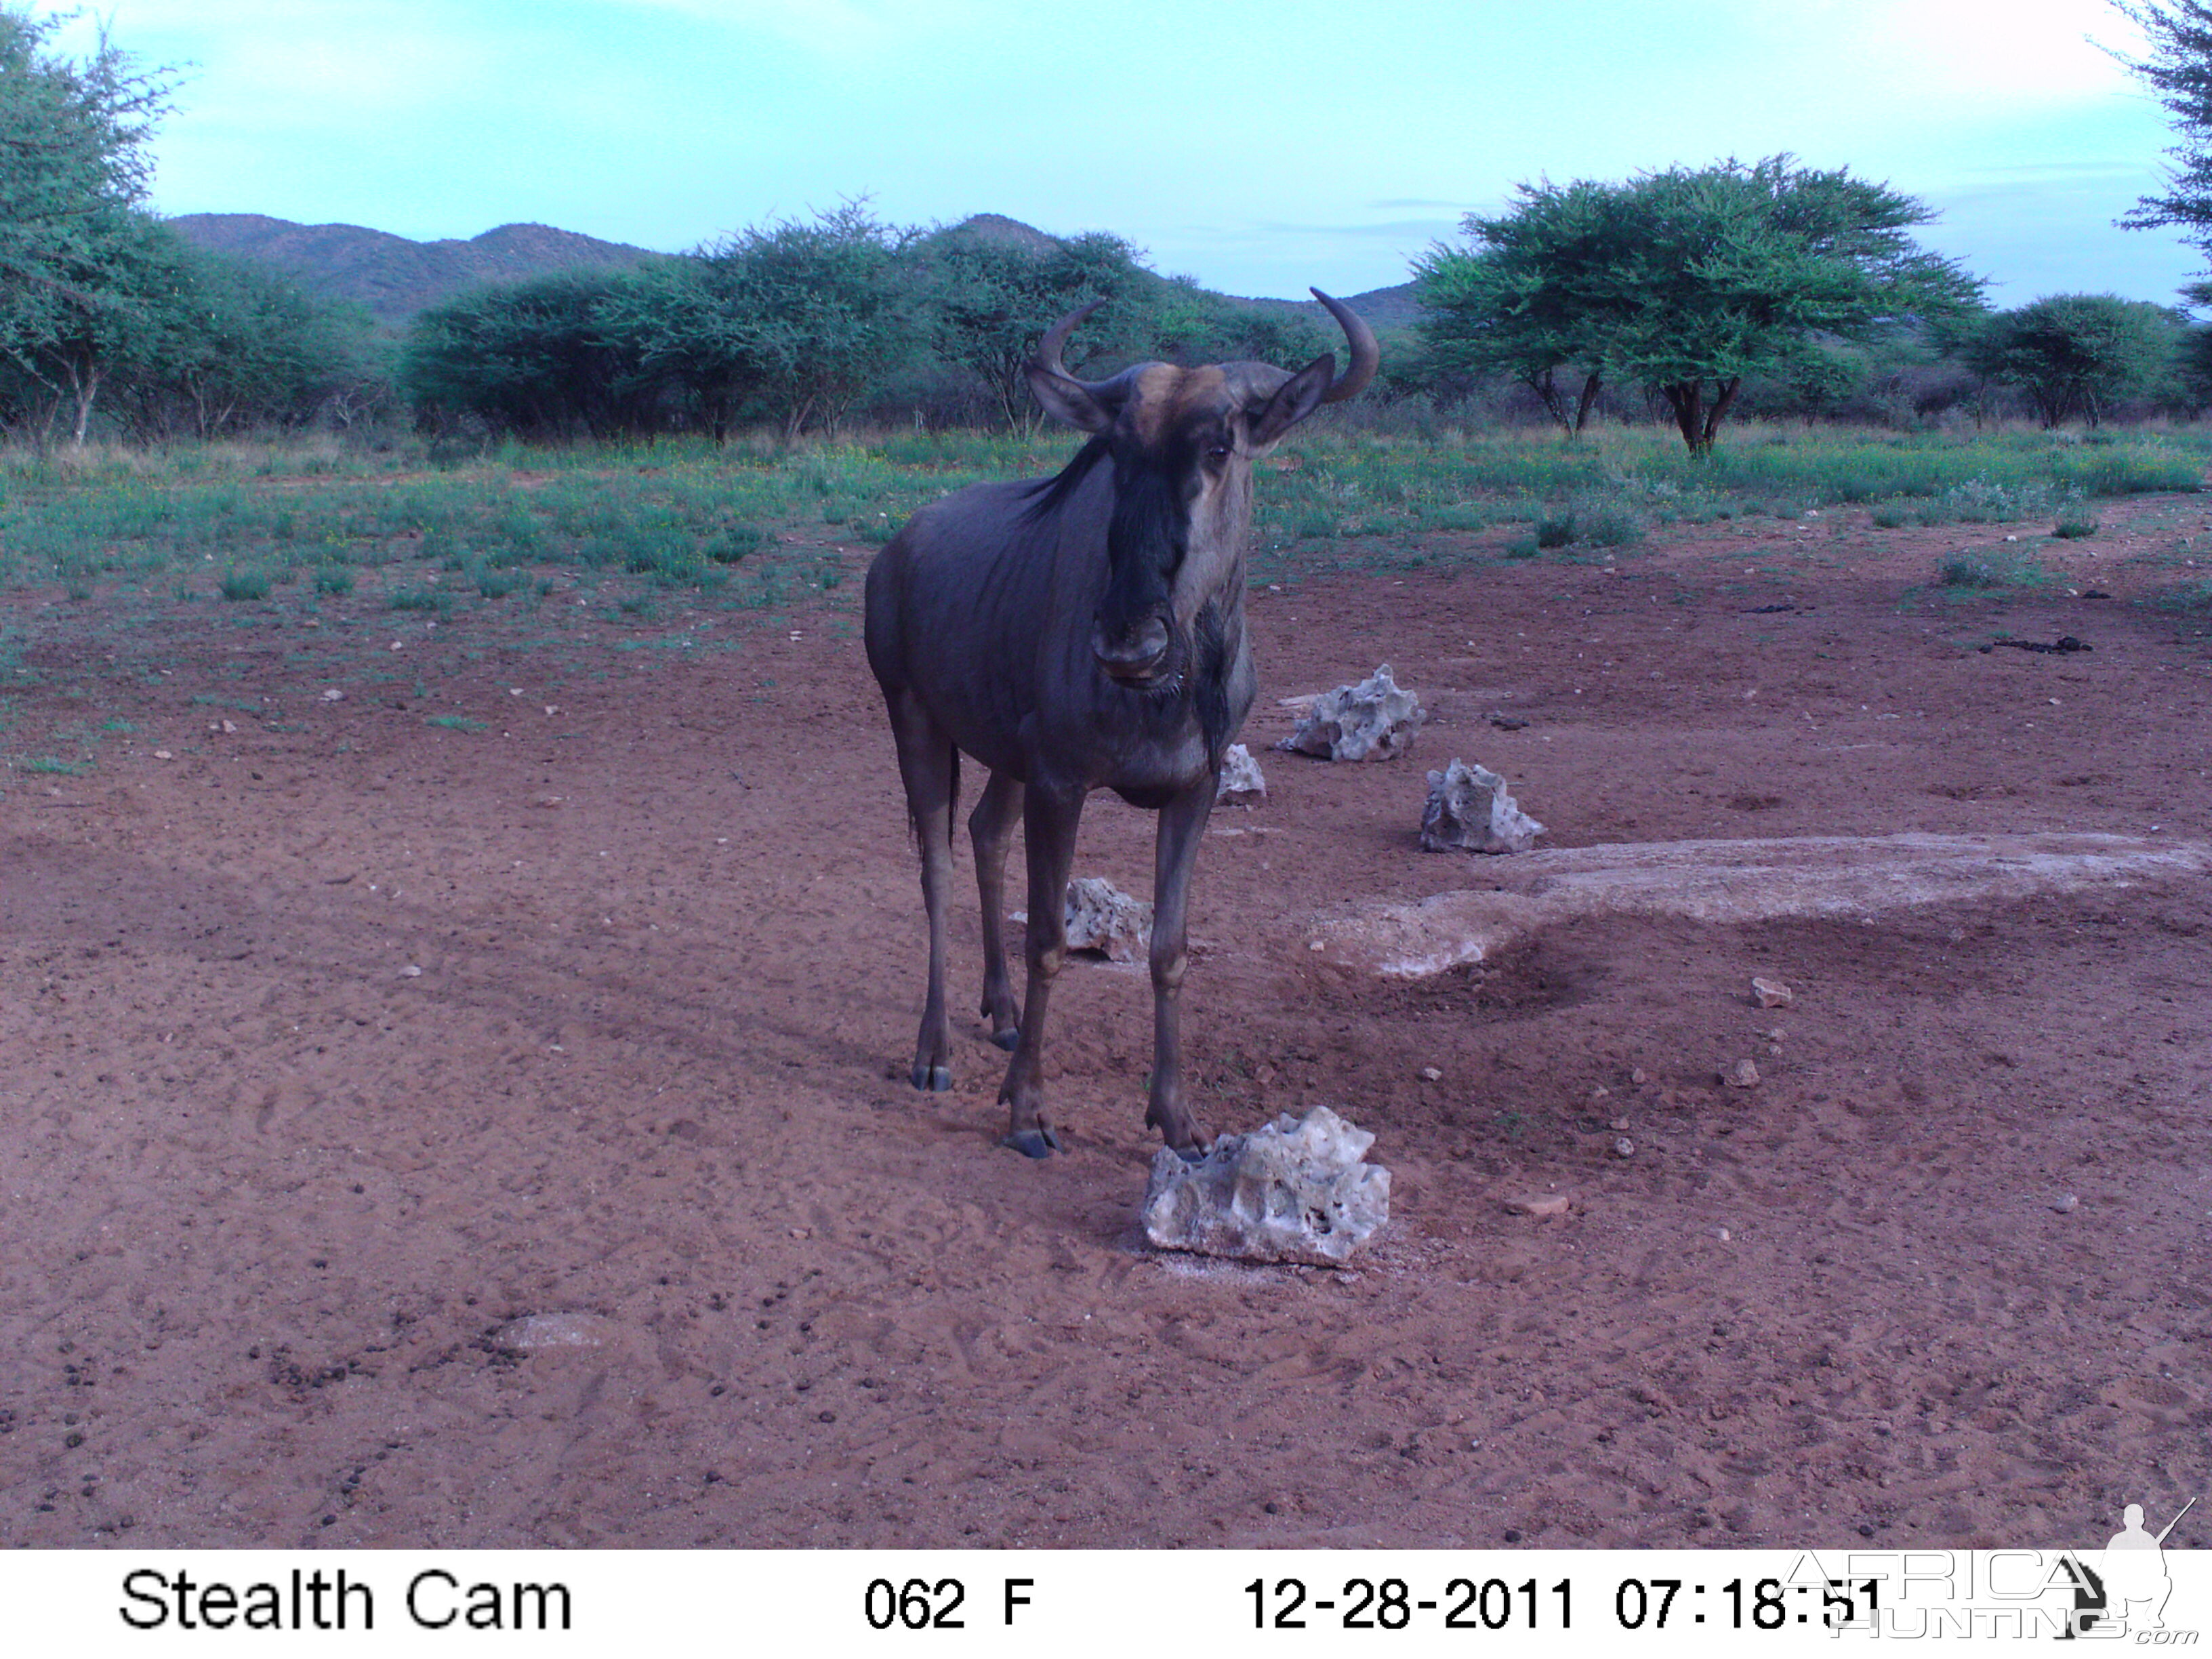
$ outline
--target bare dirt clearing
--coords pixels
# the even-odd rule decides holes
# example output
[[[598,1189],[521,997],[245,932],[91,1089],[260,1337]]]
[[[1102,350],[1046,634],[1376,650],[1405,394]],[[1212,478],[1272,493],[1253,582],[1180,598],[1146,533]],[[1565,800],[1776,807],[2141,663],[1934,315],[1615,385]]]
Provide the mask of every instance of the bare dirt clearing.
[[[2212,1483],[2212,974],[2203,878],[1883,915],[1728,925],[1609,914],[1548,929],[1494,963],[1393,986],[1313,959],[1314,919],[1351,899],[1409,902],[1493,879],[1482,861],[1417,850],[1425,769],[1457,754],[1500,770],[1557,846],[1741,837],[2057,832],[2212,837],[2202,624],[2136,605],[2148,552],[2205,523],[2198,500],[2107,506],[2104,537],[2041,549],[2058,582],[2009,596],[1925,586],[1938,558],[2000,531],[1871,532],[1863,517],[1683,529],[1607,567],[1541,561],[1322,577],[1254,594],[1260,747],[1289,728],[1274,699],[1393,666],[1436,713],[1406,759],[1352,767],[1267,754],[1267,802],[1218,814],[1198,878],[1184,1043],[1194,1094],[1217,1130],[1326,1103],[1372,1131],[1395,1179],[1392,1234],[1352,1272],[1246,1269],[1146,1253],[1135,1237],[1150,1010],[1143,969],[1079,962],[1061,980],[1047,1068],[1070,1154],[1038,1167],[994,1146],[1002,1060],[975,1020],[976,919],[962,906],[957,1089],[932,1097],[906,1087],[925,940],[890,747],[844,588],[775,628],[392,614],[363,592],[307,626],[295,608],[16,600],[10,745],[32,756],[101,731],[92,770],[15,771],[0,805],[0,1545],[1589,1545],[2094,1542],[2130,1500],[2164,1513]],[[1151,820],[1102,797],[1076,868],[1147,894]],[[2090,643],[2081,654],[1976,650],[1998,634]],[[1794,988],[1789,1009],[1752,1006],[1753,974]],[[1539,1221],[1509,1203],[1559,1193],[1571,1212]]]

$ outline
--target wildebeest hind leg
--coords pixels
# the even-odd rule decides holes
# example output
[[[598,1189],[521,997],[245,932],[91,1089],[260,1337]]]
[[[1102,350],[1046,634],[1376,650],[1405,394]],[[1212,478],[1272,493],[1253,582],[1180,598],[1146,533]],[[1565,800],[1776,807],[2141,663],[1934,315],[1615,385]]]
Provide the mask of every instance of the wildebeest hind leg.
[[[1043,1113],[1042,1050],[1050,989],[1066,957],[1066,896],[1084,800],[1081,791],[1060,796],[1030,784],[1024,790],[1024,817],[1029,908],[1025,948],[1027,982],[1024,1018],[1000,1097],[1009,1107],[1009,1129],[1003,1143],[1036,1159],[1060,1149],[1060,1140]]]
[[[922,886],[929,938],[927,989],[910,1077],[915,1088],[944,1091],[952,1086],[949,1064],[951,1041],[945,991],[947,947],[945,904],[951,880],[951,822],[958,758],[951,743],[911,692],[902,690],[887,697],[902,777],[921,854]]]
[[[1018,1040],[1019,1013],[1012,994],[1004,940],[1003,890],[1006,857],[1021,787],[1018,781],[1003,774],[993,773],[969,819],[981,911],[984,947],[984,982],[981,1015],[990,1023],[993,1042],[1011,1051]]]
[[[1155,1051],[1146,1122],[1159,1128],[1167,1145],[1188,1159],[1200,1156],[1209,1139],[1188,1110],[1182,1097],[1179,1044],[1179,990],[1188,964],[1187,931],[1188,890],[1196,858],[1214,802],[1216,782],[1212,774],[1169,802],[1160,811],[1156,849],[1155,905],[1150,950],[1150,966],[1155,1003]]]

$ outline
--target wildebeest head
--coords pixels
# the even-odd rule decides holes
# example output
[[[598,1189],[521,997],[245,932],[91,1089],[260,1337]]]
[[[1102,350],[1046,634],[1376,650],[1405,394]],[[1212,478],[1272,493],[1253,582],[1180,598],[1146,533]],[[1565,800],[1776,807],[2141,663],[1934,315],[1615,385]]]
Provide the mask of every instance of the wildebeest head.
[[[1135,365],[1105,380],[1086,383],[1066,372],[1060,356],[1071,331],[1103,302],[1096,301],[1061,319],[1044,335],[1026,373],[1042,405],[1060,419],[1097,434],[1063,477],[1070,487],[1101,459],[1110,459],[1114,474],[1113,509],[1108,529],[1109,578],[1092,628],[1091,648],[1101,669],[1122,684],[1141,689],[1172,683],[1180,676],[1200,612],[1241,574],[1243,538],[1249,520],[1251,464],[1322,404],[1352,397],[1372,380],[1379,360],[1376,343],[1367,325],[1345,305],[1313,289],[1347,335],[1351,361],[1340,378],[1328,353],[1294,373],[1267,363],[1241,362],[1185,368],[1154,362]]]

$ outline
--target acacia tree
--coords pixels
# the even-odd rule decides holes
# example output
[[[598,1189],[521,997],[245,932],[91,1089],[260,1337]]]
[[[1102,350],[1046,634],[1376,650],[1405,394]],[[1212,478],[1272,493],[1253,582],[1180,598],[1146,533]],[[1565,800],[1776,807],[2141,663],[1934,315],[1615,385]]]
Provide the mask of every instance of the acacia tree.
[[[1620,246],[1613,188],[1584,182],[1562,188],[1523,186],[1518,210],[1494,220],[1468,215],[1462,227],[1474,250],[1434,246],[1414,264],[1426,368],[1433,374],[1480,377],[1502,373],[1529,388],[1569,439],[1583,430],[1602,386],[1603,364],[1591,353],[1599,275],[1616,263]],[[1582,380],[1578,392],[1562,386],[1562,374]]]
[[[98,392],[116,359],[145,347],[151,301],[159,296],[158,249],[141,207],[153,163],[146,148],[173,84],[167,72],[143,70],[101,32],[90,55],[76,62],[49,50],[62,18],[34,18],[25,6],[0,5],[0,353],[27,383],[45,394],[48,422],[66,402],[74,402],[72,433],[82,444]]]
[[[1417,268],[1432,313],[1427,327],[1431,352],[1511,373],[1537,391],[1570,433],[1584,420],[1603,376],[1630,380],[1664,402],[1692,454],[1708,454],[1747,374],[1779,370],[1802,355],[1812,331],[1847,340],[1869,339],[1900,319],[1949,314],[1978,304],[1980,283],[1954,263],[1917,246],[1907,232],[1934,216],[1923,204],[1842,170],[1802,169],[1782,156],[1644,174],[1624,184],[1523,185],[1516,210],[1494,220],[1469,215],[1463,225],[1469,247],[1434,247]],[[1555,375],[1571,366],[1584,377],[1571,420]]]
[[[925,264],[929,344],[936,357],[972,372],[983,382],[1008,426],[1028,431],[1039,417],[1024,372],[1042,334],[1065,313],[1096,299],[1109,302],[1073,348],[1096,357],[1132,331],[1147,277],[1136,249],[1120,238],[1097,232],[1054,242],[1046,248],[961,226],[932,237],[916,251]]]
[[[2117,222],[2125,229],[2183,226],[2185,238],[2201,252],[2212,258],[2212,7],[2199,0],[2113,0],[2114,8],[2142,29],[2149,51],[2142,61],[2122,58],[2121,61],[2152,89],[2171,117],[2179,142],[2166,152],[2173,159],[2164,195],[2144,198]],[[2201,279],[2184,290],[2193,304],[2212,303],[2212,280]]]
[[[814,424],[833,434],[854,404],[914,351],[919,321],[906,267],[914,233],[884,225],[855,202],[807,221],[782,221],[747,229],[698,252],[696,276],[707,302],[692,323],[712,331],[711,345],[742,376],[751,397],[778,422],[787,442]]]
[[[1991,317],[1965,342],[1964,354],[1970,368],[1994,380],[2016,386],[2027,397],[2046,429],[2078,416],[2094,428],[2113,403],[2157,392],[2173,380],[2187,331],[2184,319],[2165,307],[2106,295],[2056,295]]]

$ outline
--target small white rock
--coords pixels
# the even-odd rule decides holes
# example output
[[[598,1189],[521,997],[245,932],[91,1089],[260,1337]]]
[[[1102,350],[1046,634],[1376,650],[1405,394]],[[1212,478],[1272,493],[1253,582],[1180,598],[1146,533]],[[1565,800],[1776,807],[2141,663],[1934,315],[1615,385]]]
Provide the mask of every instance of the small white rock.
[[[1615,1139],[1613,1149],[1616,1156],[1625,1159],[1632,1158],[1636,1151],[1634,1142],[1628,1136],[1623,1135]]]
[[[1420,1069],[1419,1076],[1425,1081],[1433,1082],[1441,1081],[1443,1075],[1441,1070],[1433,1066],[1425,1066]]]
[[[337,688],[326,688],[320,695],[322,701],[333,702],[343,700],[345,693]]]
[[[1231,744],[1224,755],[1217,787],[1217,803],[1247,805],[1265,798],[1267,792],[1265,777],[1246,744]]]
[[[2080,1200],[2076,1194],[2068,1194],[2054,1201],[2051,1207],[2057,1214],[2070,1214],[2079,1208]]]
[[[605,1346],[613,1330],[610,1322],[600,1316],[586,1313],[565,1312],[526,1316],[509,1322],[494,1333],[492,1341],[501,1347],[523,1352],[566,1347],[598,1347]]]
[[[1753,998],[1757,1006],[1763,1008],[1788,1007],[1794,1002],[1794,991],[1788,986],[1779,981],[1754,976],[1751,981]]]
[[[1723,1074],[1722,1080],[1729,1086],[1738,1088],[1750,1088],[1757,1085],[1760,1080],[1760,1075],[1753,1061],[1747,1058],[1738,1061],[1726,1073]]]
[[[402,967],[398,972],[398,977],[410,979],[422,976],[423,970],[419,965],[410,963]]]
[[[1571,1199],[1566,1194],[1553,1194],[1542,1195],[1507,1199],[1505,1202],[1507,1209],[1540,1219],[1551,1219],[1565,1216],[1571,1210]]]
[[[1723,1225],[1716,1229],[1715,1235],[1718,1241],[1724,1243],[1731,1241],[1732,1236],[1730,1230]]]

